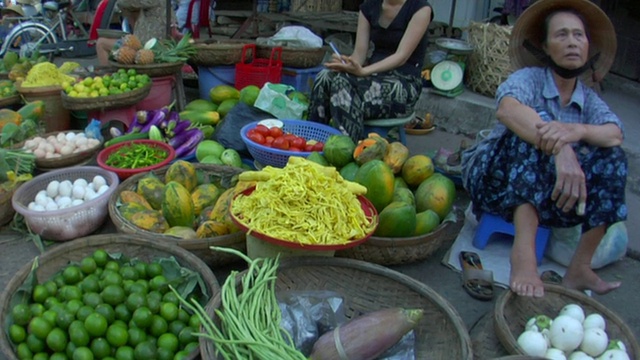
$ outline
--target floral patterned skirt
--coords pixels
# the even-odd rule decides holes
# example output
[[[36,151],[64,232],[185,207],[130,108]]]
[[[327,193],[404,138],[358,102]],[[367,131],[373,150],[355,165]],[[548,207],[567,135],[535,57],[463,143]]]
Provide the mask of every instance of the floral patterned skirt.
[[[535,207],[538,213],[540,225],[551,227],[571,227],[582,223],[583,232],[604,224],[609,225],[627,218],[627,208],[625,204],[625,189],[627,173],[627,158],[621,147],[601,148],[581,143],[573,147],[585,175],[587,188],[586,212],[584,216],[578,216],[575,211],[563,212],[551,199],[556,177],[554,158],[543,153],[508,130],[496,140],[494,146],[484,147],[484,153],[471,157],[463,153],[463,165],[466,169],[465,187],[471,197],[474,212],[477,216],[483,212],[498,214],[509,221],[513,221],[513,211],[519,204],[530,203]]]
[[[345,134],[350,136],[355,142],[365,137],[363,121],[367,119],[375,119],[397,117],[411,113],[422,91],[422,80],[418,77],[409,75],[394,71],[377,74],[367,77],[359,77],[346,73],[333,71],[326,69],[319,72],[315,79],[310,101],[309,120],[325,124],[331,123]]]

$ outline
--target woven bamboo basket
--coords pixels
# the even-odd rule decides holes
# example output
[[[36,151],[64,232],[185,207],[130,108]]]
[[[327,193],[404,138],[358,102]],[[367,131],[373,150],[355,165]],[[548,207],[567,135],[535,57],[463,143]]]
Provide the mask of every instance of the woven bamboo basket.
[[[8,107],[9,106],[20,103],[21,99],[19,95],[17,94],[12,96],[1,98],[0,99],[0,108]]]
[[[117,68],[130,69],[135,69],[138,74],[145,74],[151,77],[160,77],[165,76],[174,75],[181,71],[182,67],[184,66],[184,62],[166,63],[157,63],[145,65],[129,64],[123,64],[112,61],[109,61],[110,65]]]
[[[39,119],[45,132],[60,131],[70,129],[70,111],[63,105],[61,95],[61,86],[27,87],[23,87],[18,83],[15,84],[18,91],[22,96],[26,102],[40,101],[44,101],[44,115]]]
[[[121,183],[109,199],[108,207],[110,218],[119,232],[138,235],[140,237],[150,240],[164,242],[179,246],[193,253],[213,268],[229,264],[238,261],[238,257],[229,254],[210,251],[210,246],[231,247],[246,252],[246,240],[245,233],[241,231],[221,236],[201,239],[189,240],[182,239],[145,230],[138,227],[123,217],[118,209],[120,194],[125,190],[135,191],[139,180],[148,173],[141,173],[130,177]],[[234,167],[209,164],[193,164],[205,177],[205,182],[219,183],[226,188],[232,186],[236,175],[244,170]],[[168,166],[151,171],[163,181]]]
[[[124,93],[111,95],[87,98],[73,97],[69,96],[63,91],[61,92],[62,102],[64,107],[69,110],[79,111],[92,110],[103,110],[119,108],[124,108],[138,103],[147,97],[153,85],[149,83],[144,86]]]
[[[37,258],[36,276],[40,282],[50,278],[62,268],[72,262],[78,262],[86,256],[90,256],[96,250],[101,249],[113,254],[122,254],[129,258],[136,258],[148,262],[158,258],[174,257],[180,265],[200,274],[206,287],[208,298],[218,294],[220,288],[218,282],[211,269],[198,258],[186,250],[165,243],[146,240],[136,236],[116,234],[105,234],[80,238],[53,248]],[[8,328],[7,322],[12,303],[20,296],[19,290],[30,274],[35,260],[33,260],[23,266],[9,282],[0,297],[0,323],[4,329]],[[6,360],[18,360],[18,359],[5,331],[0,331],[0,350]],[[199,348],[188,355],[187,359],[194,359],[199,358]]]
[[[282,62],[284,67],[303,68],[310,68],[319,66],[324,58],[325,55],[328,50],[327,46],[316,48],[301,48],[285,46],[282,46]],[[272,50],[275,46],[258,45],[256,51],[258,58],[270,58]]]
[[[102,148],[103,141],[100,141],[100,144],[84,151],[67,155],[62,155],[56,158],[36,158],[35,163],[37,168],[46,171],[66,167],[85,164]],[[76,134],[83,133],[83,130],[69,130],[67,131],[58,131],[46,133],[38,136],[45,139],[50,136],[56,136],[60,133],[67,133],[72,132]],[[24,142],[14,145],[15,148],[21,148],[24,146]]]
[[[493,312],[491,311],[482,316],[471,328],[469,332],[471,340],[474,357],[475,360],[489,360],[509,356],[509,354],[502,345],[496,335],[493,324]]]
[[[494,310],[494,327],[497,337],[510,355],[524,355],[517,343],[517,338],[524,330],[526,322],[535,315],[544,314],[553,319],[565,305],[572,303],[580,305],[584,310],[586,315],[593,313],[600,313],[606,321],[606,331],[610,339],[620,339],[625,345],[630,359],[638,359],[640,355],[640,346],[627,324],[614,312],[594,299],[581,292],[568,289],[559,285],[545,284],[545,294],[544,298],[534,299],[527,297],[521,297],[510,291],[506,291],[497,299]]]
[[[469,29],[469,34],[468,43],[475,49],[468,58],[467,67],[468,76],[467,79],[467,86],[473,91],[490,97],[494,97],[498,87],[513,71],[508,52],[509,48],[509,40],[512,28],[511,26],[502,26],[492,23],[471,22]]]
[[[0,227],[1,227],[7,224],[13,219],[15,212],[12,205],[12,197],[19,185],[9,191],[0,191]]]
[[[456,222],[447,221],[442,223],[432,232],[424,235],[412,237],[400,238],[392,238],[372,236],[364,243],[352,248],[336,251],[335,256],[340,257],[352,258],[386,266],[413,263],[413,262],[422,261],[441,248],[445,243],[452,242],[457,236],[463,224],[463,214],[458,210],[456,210]]]
[[[241,62],[241,58],[243,46],[252,42],[241,40],[221,40],[219,41],[209,39],[196,41],[194,47],[196,50],[195,54],[190,57],[190,60],[194,65],[208,67],[227,65],[234,65],[237,63]]]
[[[470,337],[463,321],[450,303],[428,286],[410,277],[385,267],[357,260],[326,257],[293,257],[282,259],[277,273],[276,292],[297,291],[333,291],[342,295],[345,302],[345,314],[348,319],[373,311],[391,307],[416,308],[424,309],[424,317],[416,328],[415,359],[450,359],[469,360],[473,359]],[[203,359],[215,359],[213,342],[200,338],[200,346]],[[220,296],[216,296],[207,306],[207,313],[215,319],[214,312],[221,304]]]

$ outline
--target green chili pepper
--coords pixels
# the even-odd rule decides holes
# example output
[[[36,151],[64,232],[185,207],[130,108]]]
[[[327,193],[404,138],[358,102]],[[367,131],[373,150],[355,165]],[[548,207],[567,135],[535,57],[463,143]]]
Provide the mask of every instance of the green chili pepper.
[[[124,169],[134,169],[147,167],[155,165],[165,160],[168,154],[164,149],[152,145],[131,143],[128,145],[124,145],[114,152],[110,154],[105,162],[109,166]]]

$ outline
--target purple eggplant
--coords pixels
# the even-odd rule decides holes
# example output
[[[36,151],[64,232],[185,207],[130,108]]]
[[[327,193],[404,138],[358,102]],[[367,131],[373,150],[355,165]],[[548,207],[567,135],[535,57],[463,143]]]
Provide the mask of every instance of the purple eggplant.
[[[127,130],[126,133],[137,133],[141,131],[144,126],[143,122],[147,122],[147,111],[138,111],[133,117],[132,121]]]
[[[170,130],[176,126],[177,122],[179,122],[180,121],[178,112],[172,111],[163,119],[163,120],[160,125],[160,129]]]
[[[153,110],[148,112],[149,117],[147,121],[141,130],[141,132],[148,132],[151,127],[155,125],[159,127],[159,125],[163,120],[166,116],[165,112],[164,112],[160,110]]]
[[[191,124],[189,121],[181,121],[177,123],[173,129],[169,129],[167,132],[167,136],[170,138],[177,136],[188,129]]]
[[[116,127],[111,127],[109,130],[109,132],[112,138],[115,138],[123,135],[122,131]]]
[[[187,154],[198,145],[199,142],[203,140],[204,136],[202,132],[198,129],[192,129],[182,133],[181,135],[173,138],[169,140],[169,144],[175,149],[176,155],[177,158],[182,157]],[[180,141],[173,141],[177,139]]]

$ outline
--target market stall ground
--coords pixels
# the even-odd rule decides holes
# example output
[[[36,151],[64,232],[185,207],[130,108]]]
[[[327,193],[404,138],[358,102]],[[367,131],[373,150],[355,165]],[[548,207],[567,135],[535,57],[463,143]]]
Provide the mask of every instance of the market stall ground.
[[[473,334],[474,324],[486,314],[492,311],[496,298],[490,302],[482,302],[469,297],[461,286],[460,274],[441,264],[442,260],[451,243],[447,243],[424,261],[407,265],[390,267],[414,278],[431,287],[451,303]],[[608,280],[620,280],[624,283],[621,288],[606,296],[594,296],[597,300],[620,315],[634,332],[636,337],[640,336],[640,315],[631,304],[640,289],[640,283],[632,280],[640,271],[640,262],[636,256],[640,247],[640,240],[637,236],[638,231],[634,230],[637,224],[628,223],[630,237],[630,246],[633,257],[628,257],[600,271],[599,275]],[[16,271],[34,257],[38,255],[38,251],[34,244],[18,234],[11,231],[7,226],[0,230],[0,249],[2,253],[0,260],[0,285],[4,288]],[[627,128],[628,139],[632,139],[640,130],[640,124],[633,115],[633,109],[640,111],[634,101],[640,94],[635,87],[618,86],[609,88],[610,92],[605,96],[617,112],[619,108],[624,113],[619,113]],[[455,147],[463,137],[447,132],[438,130],[427,135],[408,136],[408,146],[412,153],[422,153],[442,147]],[[630,183],[638,179],[638,143],[629,142],[625,145],[629,155],[630,167]],[[628,186],[630,214],[637,214],[638,204],[637,189]],[[112,223],[108,220],[97,233],[111,233],[117,231]],[[221,280],[227,275],[231,268],[214,269],[214,273]],[[463,208],[469,203],[462,191],[455,206]],[[187,99],[198,98],[197,89],[187,89]],[[504,290],[499,290],[498,295]]]

